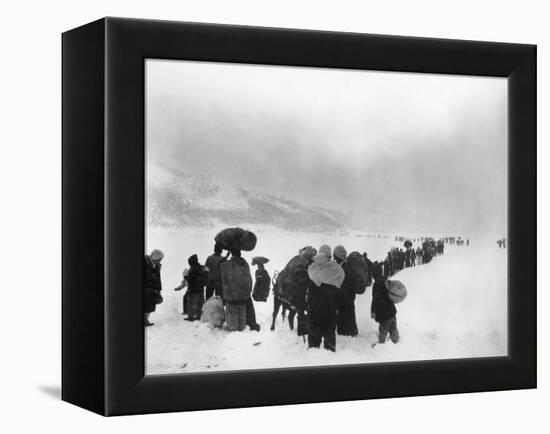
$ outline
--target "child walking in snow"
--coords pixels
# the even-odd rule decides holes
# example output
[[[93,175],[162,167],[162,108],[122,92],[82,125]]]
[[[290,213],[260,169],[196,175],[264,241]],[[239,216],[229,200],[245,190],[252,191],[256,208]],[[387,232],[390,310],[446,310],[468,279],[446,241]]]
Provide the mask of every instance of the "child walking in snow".
[[[397,327],[396,318],[397,311],[394,304],[390,298],[386,285],[386,278],[379,264],[376,264],[373,269],[373,277],[375,281],[372,292],[371,316],[379,325],[378,343],[384,344],[389,333],[392,342],[396,344],[399,340],[399,335]]]

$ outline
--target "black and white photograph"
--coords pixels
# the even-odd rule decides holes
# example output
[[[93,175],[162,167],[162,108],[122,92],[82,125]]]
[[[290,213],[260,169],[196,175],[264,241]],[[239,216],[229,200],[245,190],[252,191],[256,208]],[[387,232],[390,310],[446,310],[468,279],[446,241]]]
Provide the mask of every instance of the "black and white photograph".
[[[507,356],[508,352],[507,211],[508,94],[506,78],[177,60],[145,59],[145,222],[144,283],[145,371],[147,375]]]

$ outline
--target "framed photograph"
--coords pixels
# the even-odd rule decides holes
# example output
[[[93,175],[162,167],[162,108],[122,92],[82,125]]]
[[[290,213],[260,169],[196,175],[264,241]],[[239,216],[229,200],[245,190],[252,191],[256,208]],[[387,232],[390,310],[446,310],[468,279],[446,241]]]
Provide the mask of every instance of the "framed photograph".
[[[109,18],[63,33],[63,348],[62,399],[100,414],[114,415],[530,388],[536,387],[536,46],[529,45]]]

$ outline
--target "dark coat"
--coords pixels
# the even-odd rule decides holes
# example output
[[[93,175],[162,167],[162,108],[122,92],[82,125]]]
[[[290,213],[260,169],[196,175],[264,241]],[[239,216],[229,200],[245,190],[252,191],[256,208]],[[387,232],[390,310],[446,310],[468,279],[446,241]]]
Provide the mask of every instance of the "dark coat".
[[[161,264],[154,264],[149,256],[145,256],[144,265],[144,312],[147,313],[154,312],[156,308],[155,298],[155,292],[159,293],[162,289],[161,278],[160,272],[161,268]]]
[[[188,284],[188,288],[187,292],[190,294],[204,294],[204,288],[208,282],[208,278],[209,274],[206,270],[204,266],[200,265],[195,265],[190,267],[189,271],[185,279],[186,279]]]
[[[337,333],[341,335],[354,336],[358,334],[355,311],[355,300],[357,291],[356,286],[361,284],[354,281],[354,275],[352,272],[351,265],[346,261],[341,264],[345,274],[345,278],[340,289],[337,294]]]
[[[209,270],[207,286],[213,288],[217,289],[221,289],[222,285],[220,265],[226,259],[219,254],[214,253],[207,258],[205,265]]]
[[[270,289],[270,282],[271,280],[267,270],[263,269],[257,269],[255,273],[255,282],[253,290],[252,298],[256,301],[266,301],[268,297]]]
[[[334,331],[336,327],[336,310],[337,296],[339,289],[335,286],[323,283],[318,287],[310,280],[307,296],[307,309],[308,329],[309,335],[321,336]]]
[[[396,315],[397,311],[394,304],[389,297],[389,295],[385,283],[386,279],[380,279],[375,282],[373,286],[371,310],[375,315],[375,320],[379,323],[386,321],[392,318]]]
[[[222,281],[223,297],[224,301],[232,303],[245,303],[251,294],[252,288],[252,279],[249,266],[245,259],[241,257],[232,257],[232,258],[224,262],[220,265]]]

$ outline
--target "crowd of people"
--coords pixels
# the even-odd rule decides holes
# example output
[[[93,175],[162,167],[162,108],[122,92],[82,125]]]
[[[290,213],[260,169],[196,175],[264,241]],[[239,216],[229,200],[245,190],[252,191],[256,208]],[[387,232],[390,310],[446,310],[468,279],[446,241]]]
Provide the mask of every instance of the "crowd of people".
[[[357,325],[354,300],[372,285],[371,318],[378,323],[378,343],[385,344],[388,334],[393,344],[399,341],[395,305],[388,293],[388,279],[404,268],[411,267],[430,262],[435,255],[443,254],[446,240],[442,239],[436,242],[433,238],[424,238],[416,250],[410,240],[406,240],[403,248],[392,248],[382,261],[371,261],[366,253],[348,252],[344,246],[338,245],[332,249],[327,245],[320,246],[318,250],[310,245],[300,249],[281,271],[271,278],[265,266],[270,259],[256,256],[252,260],[252,265],[257,267],[254,281],[247,261],[242,257],[241,250],[232,248],[224,253],[223,247],[216,243],[213,252],[202,266],[196,254],[190,256],[180,285],[174,291],[186,290],[183,300],[183,313],[188,321],[204,321],[232,332],[245,330],[247,326],[254,331],[260,331],[260,326],[256,320],[254,302],[266,302],[271,291],[273,295],[274,305],[272,331],[280,306],[289,310],[289,326],[294,330],[294,318],[298,317],[297,334],[307,340],[309,349],[322,346],[329,351],[336,351],[336,335],[356,337],[359,332]],[[152,326],[150,315],[162,301],[162,289],[160,273],[163,254],[160,250],[153,250],[150,255],[145,256],[144,277],[145,284],[144,301],[144,326]]]

